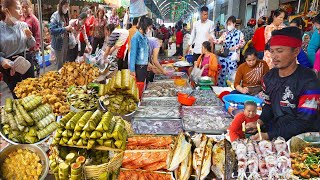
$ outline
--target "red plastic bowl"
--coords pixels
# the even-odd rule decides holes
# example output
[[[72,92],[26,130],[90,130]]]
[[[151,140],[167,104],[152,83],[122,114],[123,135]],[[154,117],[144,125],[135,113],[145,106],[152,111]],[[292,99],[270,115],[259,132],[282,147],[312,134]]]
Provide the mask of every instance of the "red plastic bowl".
[[[189,96],[188,98],[188,94],[180,93],[178,93],[178,102],[183,105],[188,106],[192,106],[196,100],[197,99],[193,96]]]

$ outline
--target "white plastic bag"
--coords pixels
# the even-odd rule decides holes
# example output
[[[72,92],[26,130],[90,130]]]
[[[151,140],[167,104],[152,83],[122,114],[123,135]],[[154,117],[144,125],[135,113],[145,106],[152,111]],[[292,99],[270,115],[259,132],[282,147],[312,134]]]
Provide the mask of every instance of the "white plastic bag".
[[[194,67],[192,71],[190,77],[191,75],[191,79],[195,82],[198,82],[199,79],[202,75],[204,68],[201,69],[197,67]]]
[[[233,53],[232,51],[232,55],[230,57],[231,61],[239,61],[240,60],[239,55],[235,50]]]

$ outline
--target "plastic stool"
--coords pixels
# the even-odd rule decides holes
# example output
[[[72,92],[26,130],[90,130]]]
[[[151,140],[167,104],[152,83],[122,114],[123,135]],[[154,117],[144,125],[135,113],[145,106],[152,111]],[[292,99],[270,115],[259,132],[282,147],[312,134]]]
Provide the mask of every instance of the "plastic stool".
[[[143,93],[145,88],[145,83],[143,82],[136,82],[138,90],[139,90],[139,98],[141,99]]]

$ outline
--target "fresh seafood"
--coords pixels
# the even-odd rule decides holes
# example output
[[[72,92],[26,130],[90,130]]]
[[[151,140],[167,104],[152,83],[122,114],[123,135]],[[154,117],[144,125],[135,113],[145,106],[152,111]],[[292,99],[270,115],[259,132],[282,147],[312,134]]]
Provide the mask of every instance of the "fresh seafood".
[[[312,147],[306,147],[300,152],[291,152],[290,156],[291,160],[291,166],[293,170],[293,174],[299,177],[307,179],[313,177],[317,178],[320,177],[320,169],[319,165],[320,161],[320,148]],[[285,166],[284,158],[280,161],[283,162],[283,166]]]
[[[182,133],[180,133],[177,138],[175,146],[171,151],[167,160],[167,167],[169,171],[173,171],[178,168],[180,163],[184,160],[186,159],[191,150],[191,144],[188,142],[187,141],[185,135]]]
[[[205,148],[202,164],[201,169],[200,180],[204,180],[210,172],[211,165],[212,153],[213,141],[214,143],[213,139],[209,139]]]
[[[131,113],[137,109],[137,100],[135,101],[131,96],[127,95],[118,95],[115,94],[111,95],[106,95],[99,98],[100,102],[104,109],[109,111],[115,114],[122,115],[128,114]]]
[[[236,156],[232,148],[231,143],[227,140],[225,139],[218,142],[213,146],[212,152],[212,163],[211,170],[213,171],[217,178],[224,179],[231,179],[233,173],[236,166]],[[228,161],[227,162],[224,160],[228,159]]]
[[[132,123],[132,127],[134,130],[136,134],[178,134],[178,132],[182,130],[182,124],[181,119],[150,119],[138,118],[134,118],[133,122]]]
[[[158,179],[165,180],[172,180],[172,176],[171,173],[159,173],[155,172],[141,171],[135,171],[125,170],[121,170],[119,175],[118,180],[129,180],[127,179],[134,180],[154,180]]]
[[[198,147],[197,145],[196,147],[193,154],[193,167],[197,176],[200,177],[201,175],[201,169],[202,163],[204,156],[205,151],[208,139],[206,135],[202,135],[201,137],[201,141]]]
[[[238,140],[232,143],[232,146],[236,153],[238,162],[238,179],[248,179],[252,180],[259,179],[290,179],[290,172],[291,174],[290,165],[290,161],[287,156],[288,150],[287,146],[283,138],[278,138],[274,141],[270,141],[264,140],[259,142],[248,140]],[[247,176],[246,172],[250,172],[251,173]]]
[[[192,153],[191,150],[185,160],[183,160],[179,167],[175,170],[175,176],[177,180],[188,180],[190,178],[192,171]]]
[[[187,130],[199,132],[221,132],[226,131],[232,121],[232,119],[230,115],[225,111],[223,107],[182,107],[182,109],[181,118],[182,118],[185,130]]]
[[[141,106],[158,106],[171,107],[175,107],[180,106],[180,104],[177,99],[177,97],[159,97],[161,98],[155,97],[157,98],[142,98]]]
[[[261,178],[258,172],[259,170],[259,158],[256,154],[252,153],[250,154],[249,155],[247,164],[248,168],[248,169],[250,173],[247,179],[250,180],[252,180],[261,179]]]
[[[219,98],[212,92],[214,91],[208,90],[194,90],[193,96],[196,97],[196,103],[195,101],[194,106],[223,106],[223,104]]]
[[[175,72],[169,75],[156,74],[154,78],[154,81],[172,80],[177,79],[188,79],[188,75],[184,72]]]
[[[166,170],[166,162],[168,154],[168,151],[162,151],[156,152],[158,151],[148,152],[131,152],[125,151],[124,157],[123,159],[122,166],[123,168],[132,169],[142,169],[152,171],[154,171],[162,169]]]
[[[127,148],[125,149],[130,150],[134,150],[151,149],[169,149],[171,144],[173,143],[173,137],[171,136],[134,136],[128,138]]]
[[[180,118],[179,108],[177,107],[157,107],[149,106],[143,107],[141,105],[135,114],[134,117],[145,118]]]

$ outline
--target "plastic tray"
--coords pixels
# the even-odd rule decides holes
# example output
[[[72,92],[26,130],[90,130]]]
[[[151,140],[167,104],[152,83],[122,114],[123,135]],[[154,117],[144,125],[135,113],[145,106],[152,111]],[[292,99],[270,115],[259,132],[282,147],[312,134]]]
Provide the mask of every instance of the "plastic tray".
[[[183,123],[183,127],[185,131],[192,131],[202,133],[214,134],[218,134],[225,133],[232,121],[232,118],[230,114],[225,111],[223,107],[219,106],[194,106],[190,107],[182,107],[181,114],[182,121]]]
[[[132,122],[132,126],[136,134],[170,134],[175,135],[179,133],[183,128],[183,126],[181,120],[182,119],[158,119],[156,118],[152,119],[138,118],[134,118]]]
[[[212,90],[195,90],[195,93],[194,91],[193,96],[197,99],[194,105],[195,106],[222,106],[224,105],[220,99],[218,98]]]
[[[154,81],[158,82],[156,81],[173,80],[178,76],[182,78],[180,79],[188,79],[188,75],[184,72],[174,72],[174,73],[169,75],[165,75],[159,74],[160,75],[155,75],[154,80]]]

